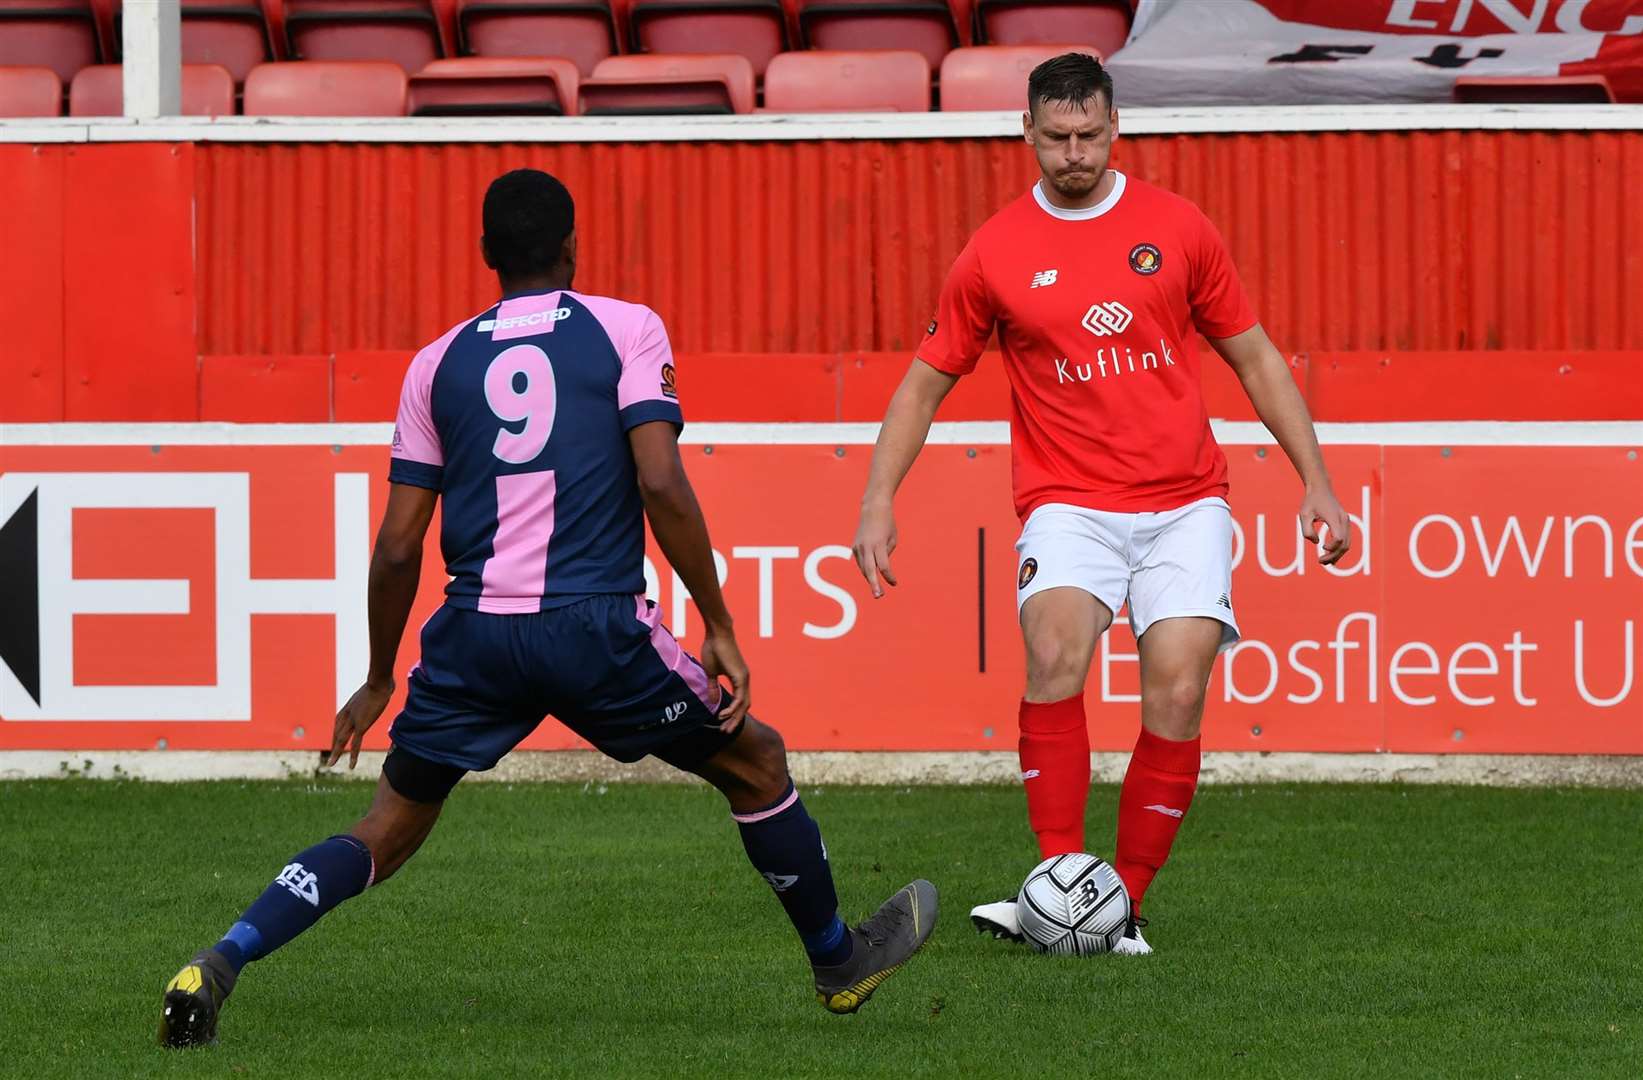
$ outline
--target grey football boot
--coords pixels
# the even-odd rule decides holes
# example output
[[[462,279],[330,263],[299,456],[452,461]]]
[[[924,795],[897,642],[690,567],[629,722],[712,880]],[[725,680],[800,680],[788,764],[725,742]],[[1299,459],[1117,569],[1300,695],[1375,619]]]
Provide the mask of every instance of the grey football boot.
[[[924,944],[935,927],[938,915],[937,889],[928,881],[919,878],[906,886],[885,902],[876,913],[851,930],[853,949],[851,956],[840,965],[813,967],[818,1000],[830,1011],[840,1014],[853,1013],[865,1003],[882,983],[899,970]]]
[[[215,1041],[220,1011],[237,978],[237,974],[224,957],[213,949],[206,949],[199,952],[167,985],[164,992],[158,1038],[162,1046],[178,1048],[207,1044]]]

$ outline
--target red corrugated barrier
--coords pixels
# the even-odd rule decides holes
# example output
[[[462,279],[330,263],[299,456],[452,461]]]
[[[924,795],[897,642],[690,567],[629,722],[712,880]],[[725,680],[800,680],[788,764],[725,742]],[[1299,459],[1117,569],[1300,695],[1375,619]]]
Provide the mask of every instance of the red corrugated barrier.
[[[211,421],[304,423],[329,421],[332,417],[331,391],[332,383],[331,358],[327,356],[223,356],[203,358],[200,368],[199,395],[200,420]]]
[[[836,357],[834,415],[873,419],[899,376],[864,359],[883,352],[904,359],[920,337],[947,266],[974,226],[1031,181],[1032,158],[1011,139],[824,142],[488,145],[139,144],[0,147],[0,217],[10,256],[0,262],[0,420],[197,419],[201,403],[196,356],[334,356],[333,417],[376,418],[394,400],[403,356],[493,300],[495,286],[477,256],[478,203],[486,182],[506,168],[529,164],[559,172],[580,197],[581,288],[645,301],[663,314],[679,352]],[[1643,132],[1438,132],[1137,136],[1119,141],[1118,165],[1197,199],[1225,231],[1263,319],[1282,349],[1295,353],[1495,352],[1443,393],[1423,390],[1416,405],[1443,411],[1482,401],[1511,415],[1639,415],[1624,384],[1613,397],[1591,389],[1610,376],[1557,373],[1571,350],[1611,352],[1608,371],[1631,384],[1625,351],[1643,349],[1643,203],[1628,197],[1623,177],[1643,174]],[[757,371],[735,415],[782,418],[813,392]],[[1342,410],[1367,393],[1379,410],[1402,407],[1380,375],[1349,390],[1332,374]],[[1494,371],[1541,366],[1528,406]],[[1551,363],[1506,356],[1543,351]]]
[[[506,168],[531,165],[562,175],[579,199],[580,286],[649,303],[663,315],[683,352],[815,352],[908,350],[926,325],[943,275],[970,232],[1036,176],[1029,151],[1013,139],[898,141],[506,145],[202,145],[197,148],[202,352],[305,352],[414,347],[488,302],[494,287],[477,256],[478,206],[486,182]],[[1119,140],[1116,165],[1197,200],[1226,234],[1264,321],[1285,350],[1643,349],[1643,309],[1626,298],[1643,295],[1643,205],[1628,197],[1624,177],[1643,174],[1643,133],[1475,131],[1134,136]]]

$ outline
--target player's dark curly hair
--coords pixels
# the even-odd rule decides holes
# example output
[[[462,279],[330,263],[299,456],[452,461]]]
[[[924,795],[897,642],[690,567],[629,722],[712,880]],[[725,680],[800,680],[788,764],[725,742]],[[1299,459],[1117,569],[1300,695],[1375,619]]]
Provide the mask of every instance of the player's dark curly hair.
[[[543,171],[532,169],[517,169],[504,174],[491,183],[483,200],[482,219],[485,245],[496,270],[505,278],[515,278],[549,272],[559,262],[564,242],[574,228],[574,202],[568,190],[558,179]]]
[[[1059,102],[1078,107],[1082,106],[1098,93],[1103,94],[1109,108],[1114,100],[1112,77],[1095,56],[1071,51],[1043,62],[1031,72],[1028,82],[1028,110],[1036,115],[1036,108],[1040,103]]]

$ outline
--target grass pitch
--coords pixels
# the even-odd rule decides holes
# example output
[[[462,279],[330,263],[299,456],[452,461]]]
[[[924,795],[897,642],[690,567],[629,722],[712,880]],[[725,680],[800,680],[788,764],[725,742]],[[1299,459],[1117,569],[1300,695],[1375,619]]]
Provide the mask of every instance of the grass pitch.
[[[1009,893],[1034,860],[1019,788],[810,788],[805,799],[824,830],[847,917],[859,917],[912,876],[930,876],[942,891],[942,921],[928,947],[856,1017],[833,1017],[815,1003],[801,949],[769,891],[747,865],[721,799],[703,786],[462,786],[428,844],[396,879],[343,906],[286,949],[248,967],[226,1009],[218,1046],[178,1054],[153,1045],[161,986],[198,946],[211,943],[297,850],[348,825],[368,803],[369,787],[345,782],[163,785],[72,781],[0,784],[0,1075],[297,1077],[686,1076],[1583,1077],[1643,1077],[1643,792],[1320,786],[1207,787],[1200,791],[1170,864],[1148,898],[1152,958],[1049,959],[972,933],[967,907]],[[1091,847],[1110,855],[1115,788],[1091,798]]]

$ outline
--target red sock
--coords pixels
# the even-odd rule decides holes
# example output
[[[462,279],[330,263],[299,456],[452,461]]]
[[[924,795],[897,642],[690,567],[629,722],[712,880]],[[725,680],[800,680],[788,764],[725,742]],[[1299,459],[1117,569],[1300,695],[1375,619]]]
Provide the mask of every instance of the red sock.
[[[1085,812],[1091,779],[1090,746],[1082,695],[1051,703],[1033,703],[1022,700],[1019,715],[1019,757],[1027,796],[1029,821],[1038,839],[1041,858],[1084,850]]]
[[[1139,910],[1144,893],[1165,861],[1194,795],[1201,762],[1200,739],[1177,741],[1163,738],[1142,729],[1121,788],[1114,867],[1123,880],[1135,911]]]

